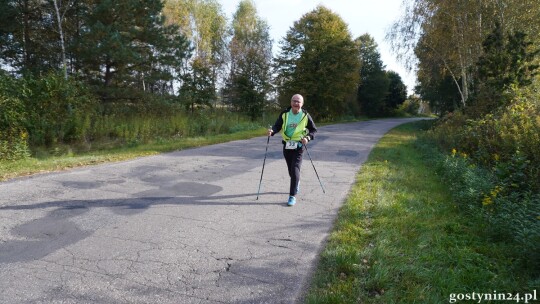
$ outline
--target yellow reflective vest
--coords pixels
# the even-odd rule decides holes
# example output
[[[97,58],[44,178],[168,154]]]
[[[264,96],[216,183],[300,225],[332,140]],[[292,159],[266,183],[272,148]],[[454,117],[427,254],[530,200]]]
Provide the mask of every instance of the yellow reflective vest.
[[[289,111],[288,111],[282,114],[283,125],[282,126],[282,130],[281,134],[284,141],[290,141],[288,140],[298,141],[298,142],[307,134],[307,130],[306,128],[308,123],[307,112],[303,111],[303,115],[300,121],[296,127],[292,136],[293,137],[288,137],[285,133],[286,128],[288,120],[288,117]]]

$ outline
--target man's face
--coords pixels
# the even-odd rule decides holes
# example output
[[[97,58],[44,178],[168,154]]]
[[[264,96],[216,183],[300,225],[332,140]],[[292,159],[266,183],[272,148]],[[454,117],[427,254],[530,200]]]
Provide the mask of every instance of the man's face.
[[[295,94],[291,100],[291,106],[294,111],[295,109],[295,112],[298,112],[301,108],[303,105],[303,98],[300,96],[296,96]]]

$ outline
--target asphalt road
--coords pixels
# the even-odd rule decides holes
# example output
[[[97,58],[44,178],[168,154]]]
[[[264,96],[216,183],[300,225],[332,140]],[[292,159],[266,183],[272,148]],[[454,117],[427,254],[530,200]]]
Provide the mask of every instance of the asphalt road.
[[[308,156],[304,156],[300,194],[295,207],[287,207],[288,179],[285,162],[282,157],[280,135],[270,139],[260,198],[256,198],[267,139],[265,136],[116,163],[100,165],[18,179],[0,183],[0,303],[294,303],[300,301],[307,287],[319,253],[359,169],[373,146],[388,130],[412,119],[388,119],[320,127],[316,139],[309,144],[311,157],[326,190],[324,195]]]

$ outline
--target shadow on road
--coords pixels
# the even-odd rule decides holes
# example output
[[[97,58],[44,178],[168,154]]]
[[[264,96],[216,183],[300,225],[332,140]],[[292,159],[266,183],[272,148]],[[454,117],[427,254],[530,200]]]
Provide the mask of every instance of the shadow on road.
[[[109,208],[111,212],[121,216],[129,216],[141,213],[153,206],[162,205],[224,206],[228,206],[281,205],[286,206],[282,203],[274,203],[264,202],[264,195],[280,194],[282,193],[269,192],[261,194],[259,200],[255,201],[256,193],[239,195],[168,197],[161,196],[118,199],[82,200],[53,201],[34,204],[7,206],[0,207],[0,211],[5,210],[26,210],[56,208],[43,217],[17,226],[12,229],[12,234],[25,239],[4,242],[0,244],[0,263],[10,263],[40,259],[57,250],[79,241],[93,234],[93,231],[83,231],[74,223],[68,219],[84,214],[94,208]],[[254,201],[239,201],[235,200],[244,197],[252,197]]]

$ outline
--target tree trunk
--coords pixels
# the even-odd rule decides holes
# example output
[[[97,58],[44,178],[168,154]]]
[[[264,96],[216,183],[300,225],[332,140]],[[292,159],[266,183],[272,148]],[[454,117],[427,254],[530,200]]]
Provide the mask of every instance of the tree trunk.
[[[64,77],[66,80],[68,79],[67,70],[66,56],[64,38],[62,24],[62,20],[59,9],[58,5],[57,0],[53,0],[54,5],[57,19],[58,29],[59,30],[62,56],[62,62]]]
[[[24,3],[23,19],[24,29],[23,28],[24,34],[24,65],[26,69],[29,69],[31,65],[31,54],[30,56],[31,50],[30,26],[29,23],[30,18],[29,15],[30,15],[29,8],[29,1],[25,0]]]

